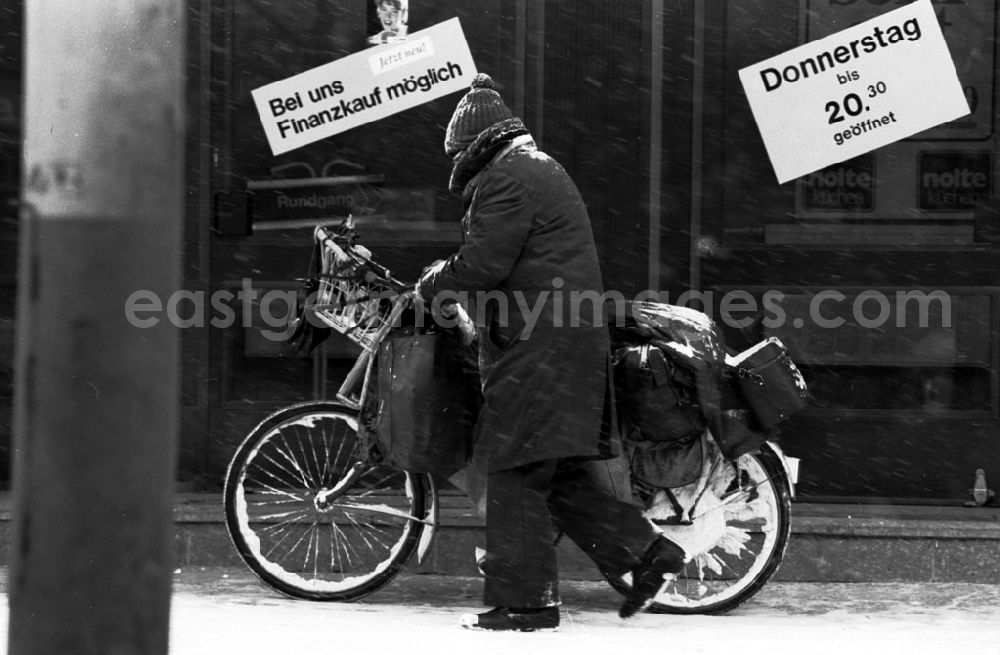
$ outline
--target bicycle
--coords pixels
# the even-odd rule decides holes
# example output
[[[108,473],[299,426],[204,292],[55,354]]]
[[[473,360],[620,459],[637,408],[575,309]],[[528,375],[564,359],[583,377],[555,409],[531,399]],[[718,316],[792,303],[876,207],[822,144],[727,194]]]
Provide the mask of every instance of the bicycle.
[[[322,258],[315,301],[306,308],[322,323],[349,337],[363,349],[333,400],[317,400],[286,407],[263,419],[237,448],[227,472],[224,495],[226,522],[231,539],[244,562],[266,585],[290,597],[316,601],[357,600],[391,582],[416,552],[420,561],[428,551],[438,525],[438,491],[434,476],[396,469],[381,459],[377,447],[358,434],[362,411],[374,390],[370,386],[378,346],[412,301],[412,286],[401,282],[371,259],[370,251],[355,243],[349,224],[336,233],[317,226],[313,236]],[[776,443],[767,441],[753,452],[728,460],[706,430],[701,438],[702,470],[695,481],[676,488],[646,489],[644,512],[669,538],[704,544],[680,574],[667,581],[647,611],[686,614],[727,612],[749,599],[772,577],[780,564],[789,540],[791,503],[797,469]],[[617,592],[627,593],[631,580],[605,576]]]

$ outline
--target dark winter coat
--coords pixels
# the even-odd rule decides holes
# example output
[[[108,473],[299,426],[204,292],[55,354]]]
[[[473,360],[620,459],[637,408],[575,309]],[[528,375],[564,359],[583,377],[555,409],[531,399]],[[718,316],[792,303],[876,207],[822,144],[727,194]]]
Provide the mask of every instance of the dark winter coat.
[[[609,335],[602,323],[600,303],[592,300],[604,291],[589,217],[580,193],[564,169],[554,159],[539,151],[522,127],[516,132],[497,130],[473,142],[453,176],[453,188],[463,188],[467,207],[463,222],[463,244],[453,256],[424,275],[418,290],[427,301],[440,292],[468,292],[473,301],[472,310],[479,331],[484,403],[475,428],[472,469],[493,472],[545,459],[599,456],[608,452],[599,445],[607,379]],[[477,292],[493,292],[494,302],[476,302]],[[571,303],[571,292],[586,292],[583,302]]]

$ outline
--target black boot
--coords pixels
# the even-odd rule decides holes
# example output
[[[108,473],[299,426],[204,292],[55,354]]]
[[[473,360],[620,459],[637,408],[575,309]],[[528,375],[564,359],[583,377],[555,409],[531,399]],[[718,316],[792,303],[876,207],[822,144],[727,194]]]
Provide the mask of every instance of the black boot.
[[[558,628],[560,619],[558,606],[540,608],[510,608],[498,607],[490,611],[478,614],[466,614],[461,617],[460,623],[464,628],[485,630],[504,631],[519,631],[526,632],[538,630],[554,630]]]
[[[665,575],[669,573],[678,574],[684,567],[684,551],[676,544],[661,535],[648,547],[641,560],[632,570],[632,587],[619,611],[620,618],[629,618],[650,604],[663,585]]]

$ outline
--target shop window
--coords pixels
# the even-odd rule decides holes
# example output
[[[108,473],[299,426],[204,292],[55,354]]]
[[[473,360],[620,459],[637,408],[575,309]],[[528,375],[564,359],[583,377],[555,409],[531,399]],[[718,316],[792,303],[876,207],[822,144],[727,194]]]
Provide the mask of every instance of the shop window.
[[[726,329],[729,345],[738,349],[765,337],[779,337],[803,371],[812,392],[811,412],[831,411],[840,414],[875,412],[955,412],[971,416],[992,417],[998,416],[998,379],[1000,375],[997,347],[1000,288],[903,289],[886,287],[825,289],[790,287],[765,289],[720,288],[715,308],[717,322]]]
[[[398,229],[455,240],[455,218],[461,215],[461,202],[446,191],[452,163],[443,153],[444,129],[456,104],[454,96],[438,99],[277,156],[272,155],[249,91],[371,47],[365,40],[370,28],[363,3],[318,3],[308,0],[274,3],[263,0],[221,3],[215,11],[213,41],[233,65],[215,78],[213,131],[217,164],[222,172],[216,188],[214,223],[217,233],[226,236],[255,236],[253,244],[295,237],[302,227],[351,214],[370,232],[392,234]],[[490,73],[503,86],[512,64],[498,61],[501,37],[499,1],[461,0],[444,4],[422,3],[408,13],[409,34],[458,16],[478,69]],[[506,89],[512,101],[514,90]]]
[[[892,3],[863,1],[781,0],[756,4],[758,11],[746,12],[729,4],[723,11],[725,60],[709,60],[717,66],[719,99],[723,107],[717,124],[721,145],[718,174],[726,181],[717,200],[723,218],[720,235],[724,244],[752,246],[756,244],[831,247],[968,247],[993,240],[1000,231],[996,215],[997,171],[994,162],[996,147],[994,96],[996,69],[994,50],[997,28],[997,7],[995,2],[947,2],[937,0],[933,3],[971,113],[847,161],[837,163],[779,186],[736,75],[739,69],[885,13]],[[877,95],[879,80],[869,80]]]

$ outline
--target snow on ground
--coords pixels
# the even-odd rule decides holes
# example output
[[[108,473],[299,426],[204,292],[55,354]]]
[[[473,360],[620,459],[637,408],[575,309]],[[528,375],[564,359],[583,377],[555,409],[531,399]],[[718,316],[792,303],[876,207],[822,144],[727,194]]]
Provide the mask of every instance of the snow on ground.
[[[617,618],[618,595],[602,582],[563,582],[562,629],[545,633],[493,633],[464,630],[457,625],[460,613],[484,609],[480,606],[481,580],[428,575],[404,575],[364,601],[352,603],[316,603],[283,598],[240,570],[204,569],[179,572],[175,579],[171,624],[172,655],[282,655],[294,653],[480,655],[584,654],[741,655],[800,653],[804,655],[937,655],[955,653],[1000,655],[1000,586],[950,583],[838,584],[772,583],[742,608],[723,616],[679,616],[643,614],[627,622]],[[0,634],[6,642],[7,615],[0,617]]]
[[[741,655],[799,653],[813,655],[878,653],[907,655],[955,653],[1000,654],[1000,613],[995,604],[992,615],[969,613],[957,605],[931,608],[877,595],[861,605],[816,607],[816,611],[756,605],[723,617],[643,615],[627,622],[618,619],[612,608],[574,607],[567,603],[563,609],[563,625],[557,633],[493,633],[465,631],[456,625],[461,609],[448,606],[383,604],[379,603],[319,605],[274,598],[247,602],[226,598],[207,598],[185,593],[175,597],[171,653],[284,653],[311,652],[512,655],[567,653],[665,653],[692,654],[737,653]],[[780,595],[785,585],[776,585],[772,591]]]

